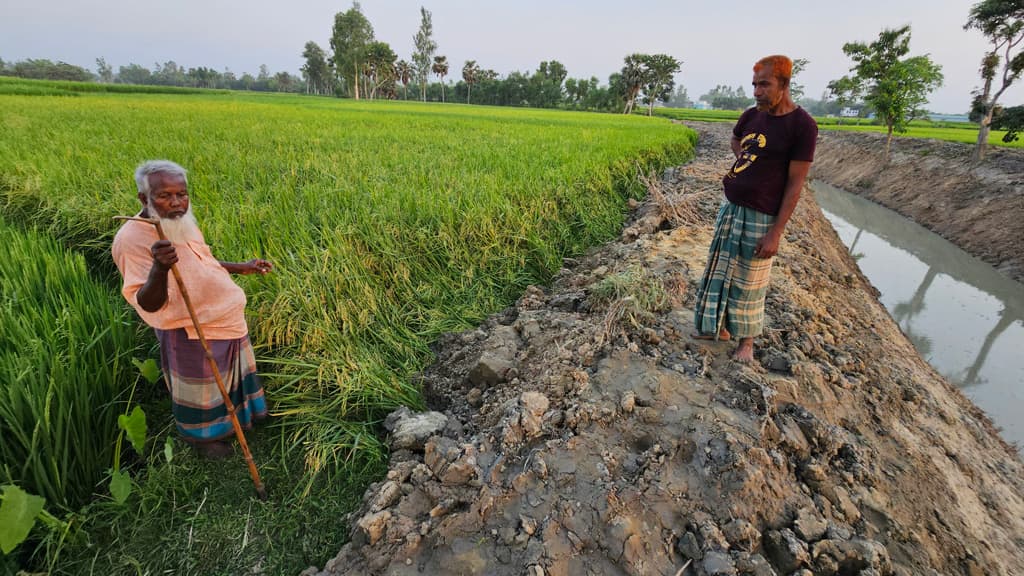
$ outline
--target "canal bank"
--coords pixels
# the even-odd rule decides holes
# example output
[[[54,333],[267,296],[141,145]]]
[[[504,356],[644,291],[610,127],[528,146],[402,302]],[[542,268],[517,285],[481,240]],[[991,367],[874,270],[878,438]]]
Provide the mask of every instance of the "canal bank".
[[[890,159],[885,157],[885,134],[821,130],[811,177],[866,198],[895,211],[945,238],[1020,283],[1024,283],[1024,150],[992,147],[982,163],[972,166],[970,159],[973,145],[924,139],[893,138]]]
[[[362,509],[352,518],[351,541],[320,570],[312,567],[305,574],[650,575],[767,574],[1004,575],[1024,573],[1024,467],[1018,454],[999,438],[989,419],[920,357],[886,310],[810,194],[800,202],[777,257],[767,303],[768,325],[752,365],[741,365],[728,358],[734,344],[691,340],[694,288],[701,275],[721,194],[721,178],[731,163],[728,124],[691,124],[701,133],[695,160],[669,173],[658,193],[637,208],[619,240],[567,262],[550,287],[530,287],[514,305],[473,330],[441,338],[436,361],[421,377],[434,414],[395,413],[386,420],[392,450],[389,474],[366,492]]]
[[[923,358],[988,414],[1006,439],[1024,450],[1024,354],[1024,285],[1010,279],[943,238],[896,213],[869,200],[833,187],[823,181],[812,181],[810,186],[818,203],[863,272],[880,293],[879,299]]]

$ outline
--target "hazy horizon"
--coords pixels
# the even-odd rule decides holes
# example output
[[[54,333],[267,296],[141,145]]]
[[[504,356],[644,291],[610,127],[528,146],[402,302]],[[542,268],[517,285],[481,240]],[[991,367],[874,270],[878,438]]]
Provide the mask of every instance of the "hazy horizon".
[[[874,40],[882,29],[912,25],[911,55],[927,54],[944,69],[945,85],[931,94],[927,108],[935,113],[964,114],[970,106],[971,90],[979,86],[978,66],[988,45],[979,32],[962,30],[973,2],[937,0],[926,5],[910,0],[866,0],[855,8],[835,2],[792,0],[775,3],[770,13],[748,2],[680,7],[664,0],[656,0],[638,8],[624,9],[622,4],[599,0],[585,3],[529,0],[497,5],[461,0],[423,2],[368,0],[360,3],[379,40],[389,43],[399,57],[410,61],[422,5],[431,12],[438,55],[447,55],[452,71],[446,81],[459,81],[462,64],[470,59],[505,76],[513,71],[534,72],[541,61],[558,60],[573,78],[597,77],[603,85],[622,65],[623,57],[631,53],[667,53],[684,62],[676,80],[694,101],[717,85],[742,86],[750,96],[751,64],[760,57],[775,52],[811,61],[798,79],[808,98],[820,98],[828,82],[848,73],[851,62],[840,50],[845,42]],[[0,56],[6,63],[34,58],[68,62],[96,72],[95,59],[102,57],[115,69],[133,63],[148,67],[171,60],[184,67],[204,67],[256,75],[262,63],[272,71],[299,74],[305,42],[312,40],[328,51],[334,14],[349,9],[352,4],[312,0],[292,5],[262,0],[249,2],[181,0],[173,5],[145,6],[126,0],[46,0],[5,6],[6,17],[0,22]],[[1024,88],[1019,81],[999,99],[1006,106],[1024,104]]]

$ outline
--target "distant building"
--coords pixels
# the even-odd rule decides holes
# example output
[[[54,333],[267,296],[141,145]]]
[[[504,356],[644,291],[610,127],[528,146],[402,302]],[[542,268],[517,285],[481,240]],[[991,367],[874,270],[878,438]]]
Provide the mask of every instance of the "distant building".
[[[840,117],[859,117],[860,113],[859,109],[850,108],[845,106],[840,112]]]
[[[701,99],[700,101],[693,103],[693,109],[700,110],[710,110],[712,109],[711,105]]]

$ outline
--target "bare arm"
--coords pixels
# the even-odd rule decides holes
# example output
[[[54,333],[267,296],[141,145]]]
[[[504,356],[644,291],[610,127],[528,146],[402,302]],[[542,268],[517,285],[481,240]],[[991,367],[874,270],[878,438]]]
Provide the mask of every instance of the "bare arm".
[[[742,152],[741,142],[739,138],[734,135],[731,139],[730,145],[735,157],[739,158]]]
[[[168,240],[161,240],[154,243],[151,248],[153,263],[146,282],[136,293],[136,301],[142,309],[148,312],[156,312],[166,304],[168,296],[167,292],[168,284],[168,273],[171,267],[178,259],[173,245]]]
[[[220,265],[231,274],[252,274],[256,273],[264,275],[273,270],[273,263],[262,259],[253,259],[243,263],[238,263],[219,261]]]
[[[788,172],[788,178],[779,212],[774,224],[767,234],[758,242],[755,251],[755,257],[764,258],[770,258],[777,253],[781,237],[787,224],[795,209],[811,165],[809,161],[790,161]]]

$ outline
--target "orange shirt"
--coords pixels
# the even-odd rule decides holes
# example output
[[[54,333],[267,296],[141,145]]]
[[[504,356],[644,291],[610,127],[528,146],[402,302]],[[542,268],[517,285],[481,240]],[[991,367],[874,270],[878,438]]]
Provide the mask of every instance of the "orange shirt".
[[[211,340],[225,340],[241,338],[248,333],[244,312],[246,297],[243,290],[232,280],[229,273],[221,266],[200,234],[198,239],[175,245],[178,261],[176,265],[184,282],[205,337]],[[159,239],[154,225],[136,221],[127,221],[118,231],[113,241],[111,250],[113,258],[123,278],[122,295],[148,325],[161,330],[185,328],[190,340],[198,338],[173,274],[169,272],[167,302],[156,312],[147,312],[140,307],[136,299],[136,293],[147,281],[153,262],[151,245]]]

